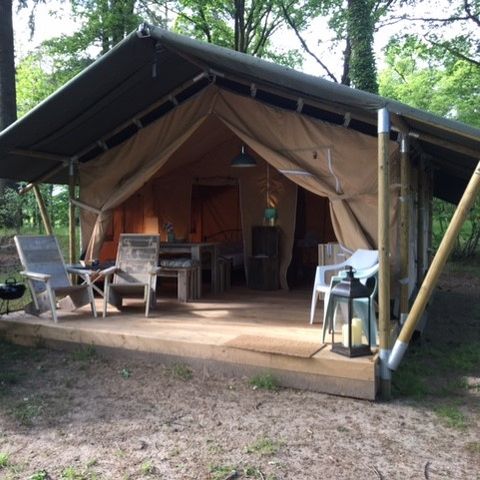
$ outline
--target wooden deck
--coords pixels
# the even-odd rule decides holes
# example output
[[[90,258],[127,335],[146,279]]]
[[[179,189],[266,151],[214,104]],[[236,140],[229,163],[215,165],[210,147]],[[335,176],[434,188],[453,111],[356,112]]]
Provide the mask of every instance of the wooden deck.
[[[262,292],[238,287],[216,296],[209,295],[196,302],[181,304],[172,296],[167,297],[160,295],[157,308],[148,319],[144,317],[144,308],[139,304],[130,304],[120,313],[112,308],[107,318],[92,318],[86,308],[72,313],[59,312],[59,322],[55,325],[48,313],[38,317],[29,316],[19,312],[2,317],[0,323],[0,333],[10,340],[22,344],[34,344],[40,341],[50,346],[68,347],[74,344],[89,344],[101,349],[121,349],[122,354],[143,353],[155,354],[164,362],[184,362],[198,368],[205,368],[211,371],[219,370],[228,374],[252,375],[259,372],[269,371],[279,379],[281,385],[373,400],[377,390],[377,356],[350,359],[331,352],[329,344],[322,348],[320,324],[308,325],[310,292],[305,290]],[[307,358],[297,356],[235,348],[225,344],[242,335],[261,337],[277,341],[318,343],[319,351]]]

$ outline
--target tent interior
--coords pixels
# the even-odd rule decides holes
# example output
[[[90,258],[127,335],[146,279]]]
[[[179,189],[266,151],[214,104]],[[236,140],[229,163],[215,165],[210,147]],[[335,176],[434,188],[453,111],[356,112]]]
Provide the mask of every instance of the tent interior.
[[[265,208],[276,208],[277,217],[273,223],[279,227],[280,237],[280,258],[279,287],[292,288],[312,285],[318,254],[318,243],[337,242],[332,223],[328,198],[310,192],[287,178],[251,148],[246,147],[247,153],[255,158],[257,165],[249,168],[232,167],[231,162],[244,145],[241,139],[215,116],[209,116],[178,148],[148,181],[114,210],[99,257],[102,262],[114,261],[120,233],[160,233],[162,241],[168,241],[166,225],[171,225],[175,242],[215,242],[219,244],[219,254],[229,260],[232,266],[232,281],[236,284],[246,284],[248,272],[248,258],[252,253],[252,231],[257,225],[266,225]]]

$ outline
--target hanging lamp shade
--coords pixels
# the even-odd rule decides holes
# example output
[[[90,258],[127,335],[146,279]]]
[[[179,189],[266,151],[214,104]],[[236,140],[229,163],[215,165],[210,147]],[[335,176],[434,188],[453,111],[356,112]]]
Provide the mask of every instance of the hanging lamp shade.
[[[245,147],[246,146],[242,145],[241,153],[233,158],[230,165],[232,167],[244,168],[249,167],[253,167],[257,166],[256,160],[252,156],[245,152]]]

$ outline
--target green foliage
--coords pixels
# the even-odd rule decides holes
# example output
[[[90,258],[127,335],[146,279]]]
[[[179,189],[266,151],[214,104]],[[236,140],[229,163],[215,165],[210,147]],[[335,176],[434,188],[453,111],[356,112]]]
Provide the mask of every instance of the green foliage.
[[[150,462],[152,461],[145,461],[141,466],[141,471],[143,475],[151,475],[155,474],[156,469],[154,465]]]
[[[10,458],[8,453],[2,452],[0,452],[0,469],[2,469],[10,465]]]
[[[45,470],[40,470],[31,475],[28,480],[48,480],[50,477],[47,471]]]
[[[467,218],[456,239],[452,253],[452,257],[456,259],[469,258],[473,257],[478,252],[480,243],[480,200],[478,197],[473,206],[468,213]],[[434,198],[433,207],[433,229],[432,233],[433,239],[433,246],[436,250],[444,236],[456,208],[456,206],[447,202]]]
[[[441,50],[433,48],[426,43],[413,36],[406,36],[402,38],[395,38],[391,40],[386,50],[386,56],[387,68],[381,72],[379,79],[381,95],[392,98],[422,109],[476,126],[480,126],[480,91],[477,87],[480,83],[480,68],[466,61],[450,55]]]
[[[253,386],[254,389],[259,389],[275,391],[279,389],[279,383],[277,379],[273,375],[269,373],[261,374],[256,375],[250,379],[249,383]]]

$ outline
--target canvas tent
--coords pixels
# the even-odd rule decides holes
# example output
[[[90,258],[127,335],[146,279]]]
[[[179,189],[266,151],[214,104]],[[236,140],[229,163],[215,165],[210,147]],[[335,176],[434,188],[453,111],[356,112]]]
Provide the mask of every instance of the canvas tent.
[[[262,187],[266,163],[281,174],[276,178],[283,191],[276,194],[280,216],[285,236],[283,260],[283,273],[289,261],[294,205],[293,185],[299,185],[312,192],[329,198],[333,224],[337,238],[351,249],[377,246],[377,164],[376,111],[382,107],[390,110],[396,130],[409,133],[414,142],[413,157],[427,159],[431,167],[434,194],[451,201],[457,199],[475,166],[480,137],[477,129],[446,120],[386,99],[309,76],[242,54],[182,37],[155,27],[143,25],[139,29],[26,116],[0,134],[0,176],[17,180],[67,182],[69,174],[76,170],[80,185],[80,200],[88,209],[82,211],[83,238],[90,256],[96,256],[114,209],[152,178],[160,176],[163,169],[173,175],[171,161],[186,181],[175,184],[184,186],[199,175],[192,158],[181,159],[174,155],[186,141],[200,142],[202,129],[231,132],[244,144],[265,163],[255,172],[239,174],[244,232],[261,220],[264,204]],[[392,132],[390,146],[392,166],[391,194],[392,198],[391,237],[395,240],[397,201],[399,194],[397,133]],[[224,163],[215,166],[218,176],[234,176]],[[171,188],[164,196],[167,203],[180,190]],[[177,224],[188,224],[179,210]],[[210,146],[217,148],[219,139],[212,138]],[[214,160],[208,167],[213,176]],[[189,196],[185,188],[183,200]]]

